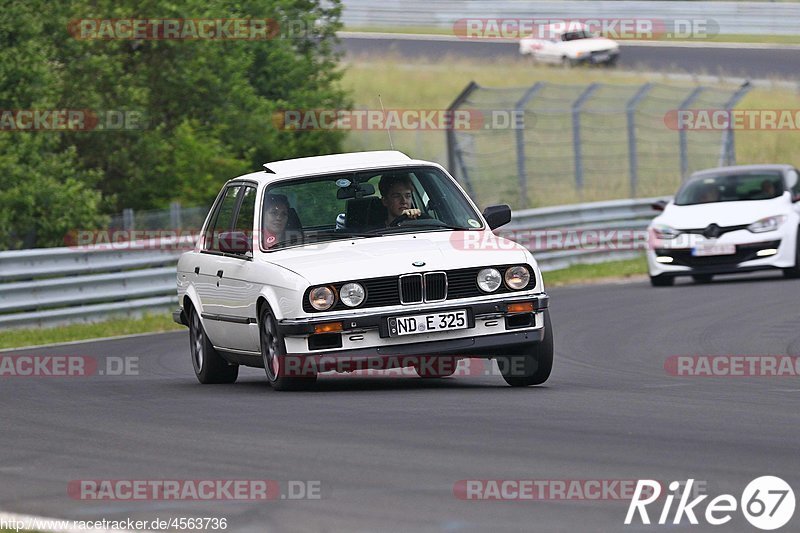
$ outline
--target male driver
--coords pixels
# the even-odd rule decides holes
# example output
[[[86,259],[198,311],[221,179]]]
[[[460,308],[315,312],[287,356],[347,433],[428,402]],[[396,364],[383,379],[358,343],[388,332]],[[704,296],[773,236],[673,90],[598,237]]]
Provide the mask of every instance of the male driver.
[[[411,180],[407,175],[388,175],[382,177],[379,183],[379,188],[381,195],[381,200],[387,212],[387,217],[385,223],[388,227],[395,220],[404,215],[410,219],[416,219],[421,215],[421,211],[413,207],[412,195],[413,187]]]

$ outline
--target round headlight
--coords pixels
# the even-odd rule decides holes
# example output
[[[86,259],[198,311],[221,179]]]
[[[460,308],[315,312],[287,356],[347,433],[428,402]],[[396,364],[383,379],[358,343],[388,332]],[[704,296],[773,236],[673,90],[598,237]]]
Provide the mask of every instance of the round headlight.
[[[504,276],[505,283],[510,289],[519,290],[525,288],[528,284],[530,280],[530,274],[526,267],[520,266],[514,266],[506,269]]]
[[[493,268],[486,268],[488,269],[483,269],[478,273],[477,282],[480,289],[485,292],[494,292],[501,286],[502,278],[498,270]]]
[[[362,285],[355,283],[347,283],[342,286],[339,292],[339,297],[342,302],[349,307],[356,307],[363,303],[365,296],[365,291]]]
[[[309,300],[313,308],[320,311],[326,310],[332,307],[335,301],[335,295],[332,289],[326,286],[322,286],[320,287],[316,287],[311,290],[309,294]]]

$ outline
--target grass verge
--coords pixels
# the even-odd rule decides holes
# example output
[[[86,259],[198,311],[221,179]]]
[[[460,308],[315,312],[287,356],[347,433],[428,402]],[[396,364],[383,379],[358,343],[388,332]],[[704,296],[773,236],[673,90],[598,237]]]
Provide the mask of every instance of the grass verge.
[[[171,314],[163,314],[147,314],[140,318],[117,318],[102,322],[74,324],[56,327],[37,329],[33,328],[4,330],[0,331],[0,349],[48,344],[143,333],[153,333],[184,328],[173,322]]]
[[[603,281],[622,280],[647,274],[647,262],[644,255],[639,258],[627,260],[623,260],[592,264],[581,264],[558,270],[543,272],[544,279],[546,288],[596,281]]]

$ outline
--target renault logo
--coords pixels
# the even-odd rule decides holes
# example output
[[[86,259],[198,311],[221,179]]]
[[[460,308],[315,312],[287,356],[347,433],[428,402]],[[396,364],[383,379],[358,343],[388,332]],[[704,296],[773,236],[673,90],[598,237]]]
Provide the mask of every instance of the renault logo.
[[[416,267],[420,267],[425,266],[426,263],[423,261],[416,261],[411,264]]]
[[[721,228],[717,225],[713,223],[707,226],[703,232],[704,236],[709,239],[713,239],[719,237],[721,233]]]

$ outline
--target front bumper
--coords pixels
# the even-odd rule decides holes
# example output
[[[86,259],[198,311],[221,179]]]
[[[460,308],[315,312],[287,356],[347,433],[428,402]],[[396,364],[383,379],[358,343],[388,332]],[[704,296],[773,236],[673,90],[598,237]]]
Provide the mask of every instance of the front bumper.
[[[575,59],[576,62],[584,64],[612,64],[616,62],[619,56],[619,51],[614,51],[592,52],[581,56]]]
[[[733,243],[736,247],[736,253],[729,255],[698,257],[692,256],[691,248],[665,248],[657,247],[648,251],[647,256],[650,276],[656,276],[664,275],[671,276],[713,274],[729,274],[786,268],[790,267],[794,264],[795,252],[792,238],[778,238],[774,240],[755,242]],[[768,250],[777,250],[777,252],[764,257],[757,255]],[[661,262],[665,256],[672,259],[671,263]]]
[[[549,306],[549,297],[543,293],[535,295],[511,297],[507,295],[496,300],[467,303],[450,303],[445,306],[387,311],[372,315],[357,314],[280,320],[277,327],[284,337],[288,354],[319,354],[334,353],[360,357],[394,355],[427,355],[479,353],[541,341],[543,333],[544,315]],[[413,315],[442,313],[457,310],[466,310],[468,316],[466,329],[429,332],[403,336],[391,336],[389,329],[389,319]],[[509,312],[509,305],[521,303],[531,303],[532,311],[520,312]],[[325,324],[341,324],[341,331],[316,333],[318,327]]]

